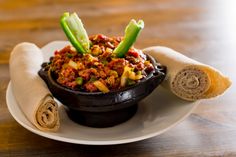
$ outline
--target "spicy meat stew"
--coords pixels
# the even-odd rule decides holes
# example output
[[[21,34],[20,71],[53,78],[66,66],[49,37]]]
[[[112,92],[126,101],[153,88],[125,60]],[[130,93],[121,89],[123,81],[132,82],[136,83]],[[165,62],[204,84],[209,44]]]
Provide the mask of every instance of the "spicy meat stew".
[[[57,77],[56,81],[61,85],[70,89],[89,92],[94,92],[101,91],[105,93],[110,91],[133,85],[137,83],[155,69],[142,51],[133,47],[129,49],[124,58],[118,58],[113,52],[122,39],[121,37],[108,37],[101,34],[90,36],[90,52],[83,54],[77,52],[75,48],[69,45],[60,50],[54,51],[54,56],[50,58],[49,64],[51,71],[55,73]]]

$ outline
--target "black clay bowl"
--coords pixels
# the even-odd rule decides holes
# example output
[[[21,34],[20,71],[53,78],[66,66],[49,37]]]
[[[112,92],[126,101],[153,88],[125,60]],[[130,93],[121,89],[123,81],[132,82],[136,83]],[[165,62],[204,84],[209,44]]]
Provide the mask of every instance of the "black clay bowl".
[[[132,86],[123,89],[107,92],[109,93],[95,92],[91,93],[72,90],[62,86],[55,81],[56,79],[53,74],[50,70],[50,68],[42,68],[39,72],[40,77],[45,81],[49,89],[55,98],[56,98],[66,107],[68,116],[74,121],[80,124],[93,127],[110,127],[123,122],[127,120],[133,116],[136,112],[137,108],[137,103],[148,95],[164,80],[165,76],[165,67],[158,65],[151,55],[146,57],[151,61],[155,68],[155,70],[151,73],[144,79],[143,79],[138,83]]]

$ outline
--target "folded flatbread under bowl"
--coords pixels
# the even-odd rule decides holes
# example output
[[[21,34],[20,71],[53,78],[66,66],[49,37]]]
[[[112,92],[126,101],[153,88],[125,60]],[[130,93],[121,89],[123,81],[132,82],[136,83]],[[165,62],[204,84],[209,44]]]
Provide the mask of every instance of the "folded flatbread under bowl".
[[[43,60],[42,52],[40,50],[36,45],[29,43],[23,43],[16,45],[11,54],[10,59],[10,74],[13,90],[14,95],[21,109],[29,121],[33,124],[39,129],[45,131],[54,131],[58,130],[59,126],[59,122],[58,107],[57,103],[54,101],[44,81],[39,77],[38,72],[41,67]]]
[[[159,62],[167,67],[167,73],[165,81],[161,84],[169,89],[176,95],[181,98],[187,100],[192,101],[200,99],[204,99],[213,97],[217,96],[221,94],[231,85],[231,81],[220,72],[216,69],[210,66],[201,63],[185,56],[178,52],[166,47],[159,46],[155,46],[144,49],[144,53],[149,54],[155,58]]]

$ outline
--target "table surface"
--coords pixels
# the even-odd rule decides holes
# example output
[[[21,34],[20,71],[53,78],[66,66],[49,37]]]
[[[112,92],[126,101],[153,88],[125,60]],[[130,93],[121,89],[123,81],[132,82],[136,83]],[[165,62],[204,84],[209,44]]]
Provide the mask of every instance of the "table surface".
[[[9,113],[6,103],[6,89],[10,79],[9,74],[8,62],[10,53],[15,44],[20,42],[27,41],[35,43],[40,47],[51,41],[58,40],[66,40],[65,36],[61,29],[58,21],[61,14],[65,11],[73,11],[78,12],[84,23],[89,34],[103,33],[112,36],[119,35],[123,35],[124,27],[131,18],[138,19],[143,19],[145,22],[145,28],[142,33],[137,42],[135,47],[142,48],[154,45],[163,45],[175,49],[192,58],[215,67],[222,71],[227,75],[235,82],[236,78],[235,70],[231,70],[236,67],[236,29],[236,8],[235,10],[236,1],[230,0],[225,1],[221,0],[145,0],[141,1],[129,0],[130,1],[122,0],[116,1],[106,0],[102,1],[70,0],[49,1],[45,0],[31,0],[26,1],[14,0],[0,0],[0,43],[0,157],[19,156],[25,157],[32,156],[48,157],[69,156],[136,156],[134,157],[144,156],[236,156],[236,89],[234,85],[222,96],[213,99],[202,101],[190,116],[177,126],[166,132],[158,136],[138,142],[128,144],[108,146],[93,146],[79,145],[60,142],[41,137],[28,131],[18,124]]]

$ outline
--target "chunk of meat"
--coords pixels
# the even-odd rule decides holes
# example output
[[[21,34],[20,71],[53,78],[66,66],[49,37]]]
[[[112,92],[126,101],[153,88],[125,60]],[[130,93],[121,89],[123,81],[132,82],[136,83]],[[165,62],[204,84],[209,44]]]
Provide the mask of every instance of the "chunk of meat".
[[[88,83],[84,84],[84,88],[87,90],[85,91],[94,92],[98,90],[96,86],[91,82],[86,82]]]
[[[94,68],[88,68],[90,69],[86,69],[78,72],[79,76],[83,78],[84,80],[88,80],[92,77],[91,76],[99,77],[99,75],[98,71]]]
[[[113,70],[118,71],[116,72],[120,75],[122,75],[122,74],[124,70],[125,65],[127,65],[127,61],[123,58],[117,58],[113,59],[110,63],[109,61],[108,67],[109,67]]]

